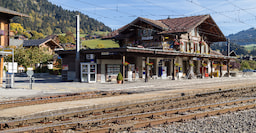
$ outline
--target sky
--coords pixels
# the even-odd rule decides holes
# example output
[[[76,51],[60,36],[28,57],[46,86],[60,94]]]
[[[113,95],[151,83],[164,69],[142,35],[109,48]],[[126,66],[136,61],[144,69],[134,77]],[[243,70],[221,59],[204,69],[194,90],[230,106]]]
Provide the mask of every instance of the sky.
[[[245,30],[256,27],[256,0],[48,0],[53,3],[60,6],[65,9],[73,11],[79,11],[90,17],[102,22],[107,26],[114,30],[119,28],[133,21],[138,17],[142,17],[151,19],[156,20],[169,18],[174,18],[192,16],[210,14],[223,33],[225,35],[234,34],[240,31]]]

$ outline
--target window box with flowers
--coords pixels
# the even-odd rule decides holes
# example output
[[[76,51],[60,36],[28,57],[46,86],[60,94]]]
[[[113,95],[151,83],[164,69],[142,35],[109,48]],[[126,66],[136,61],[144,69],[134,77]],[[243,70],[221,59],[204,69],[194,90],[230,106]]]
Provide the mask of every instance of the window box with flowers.
[[[129,64],[126,60],[125,63],[122,64],[126,66],[129,65],[130,64],[130,62]]]
[[[201,45],[205,45],[205,43],[201,41],[198,43]]]
[[[175,63],[175,66],[178,67],[179,65],[179,63]]]
[[[151,62],[146,62],[146,65],[151,66],[154,64]]]
[[[202,63],[202,66],[205,67],[208,65],[206,63]]]
[[[174,39],[173,42],[174,45],[180,45],[180,43],[178,39]]]
[[[188,64],[191,66],[194,66],[194,64],[192,63]]]

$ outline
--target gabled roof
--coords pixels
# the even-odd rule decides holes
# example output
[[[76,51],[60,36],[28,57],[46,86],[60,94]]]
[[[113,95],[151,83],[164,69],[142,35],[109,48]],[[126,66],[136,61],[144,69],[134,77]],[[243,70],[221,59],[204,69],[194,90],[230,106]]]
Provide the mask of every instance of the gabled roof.
[[[162,21],[148,19],[146,18],[139,17],[130,23],[119,29],[119,32],[121,32],[125,30],[131,26],[136,26],[136,23],[140,21],[141,21],[156,27],[157,28],[161,29],[162,30],[167,30],[168,28],[168,26],[161,22]]]
[[[0,7],[0,14],[4,14],[9,16],[9,18],[11,18],[15,16],[27,17],[31,17],[30,16],[25,14],[14,11],[6,8]]]
[[[23,47],[35,47],[33,46],[40,47],[38,46],[42,45],[46,43],[51,43],[56,46],[58,47],[62,47],[53,40],[48,38],[43,38],[45,39],[31,40],[24,40]]]
[[[119,35],[119,33],[127,29],[132,26],[138,26],[135,24],[139,21],[141,21],[151,25],[160,29],[161,31],[157,34],[167,34],[184,33],[188,33],[193,29],[199,26],[203,29],[204,32],[200,31],[201,32],[205,34],[207,36],[209,36],[212,42],[217,41],[226,41],[226,39],[224,35],[219,28],[210,15],[201,15],[199,16],[194,16],[178,18],[171,18],[159,20],[153,20],[145,18],[139,17],[130,23],[115,31],[111,33],[106,37],[104,38],[112,38]]]
[[[237,56],[236,52],[233,50],[230,52],[229,51],[229,56]],[[225,51],[222,51],[222,54],[226,56],[228,56],[227,53],[226,49]]]
[[[209,18],[210,15],[203,15],[199,16],[195,16],[179,18],[171,18],[159,20],[160,21],[164,24],[168,26],[170,28],[167,30],[162,32],[164,33],[168,33],[185,32],[189,32],[193,29],[199,25],[205,20],[208,18]]]

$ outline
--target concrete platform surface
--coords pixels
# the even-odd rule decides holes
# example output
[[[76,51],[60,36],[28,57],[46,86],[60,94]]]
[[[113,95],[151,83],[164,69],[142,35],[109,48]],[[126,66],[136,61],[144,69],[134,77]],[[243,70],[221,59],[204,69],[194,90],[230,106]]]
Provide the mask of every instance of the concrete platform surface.
[[[5,88],[5,82],[2,88],[0,88],[0,101],[20,98],[40,96],[67,93],[83,92],[92,91],[111,91],[115,90],[132,91],[137,91],[144,92],[166,90],[189,89],[202,89],[209,90],[206,88],[223,88],[232,86],[236,87],[240,85],[240,86],[249,85],[256,85],[256,77],[234,77],[226,78],[228,77],[219,78],[215,78],[195,79],[177,80],[165,79],[149,80],[149,82],[144,82],[143,80],[130,82],[125,82],[125,84],[109,83],[92,83],[70,82],[62,82],[60,76],[51,75],[47,74],[37,75],[33,84],[32,85],[32,89],[30,89],[29,78],[25,76],[15,76],[15,82],[13,88]]]
[[[24,83],[16,82],[13,89],[0,89],[0,98],[2,101],[6,100],[29,97],[48,95],[59,93],[81,92],[98,90],[109,91],[117,90],[142,92],[142,93],[126,95],[89,99],[82,100],[61,102],[55,103],[51,103],[36,105],[24,106],[0,110],[0,118],[27,117],[34,116],[38,114],[45,113],[52,113],[56,111],[70,109],[79,108],[100,107],[118,104],[124,104],[138,102],[166,97],[175,97],[179,96],[183,93],[186,95],[193,94],[216,91],[220,89],[225,90],[223,89],[238,88],[248,86],[256,86],[256,77],[225,78],[204,79],[182,80],[151,80],[146,83],[142,81],[132,82],[126,82],[125,84],[107,83],[102,84],[98,83],[92,84],[76,82],[61,82],[56,76],[55,79],[51,79],[48,77],[42,77],[40,78],[36,78],[40,81],[34,83],[32,90],[27,88],[28,84],[23,82]],[[57,82],[47,82],[48,80]],[[22,81],[22,77],[18,80]]]

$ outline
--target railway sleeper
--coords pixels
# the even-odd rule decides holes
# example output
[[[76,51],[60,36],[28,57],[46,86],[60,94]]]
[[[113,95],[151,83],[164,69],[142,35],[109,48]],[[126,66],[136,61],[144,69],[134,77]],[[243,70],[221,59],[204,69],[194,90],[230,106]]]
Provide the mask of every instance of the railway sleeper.
[[[0,125],[0,130],[2,130],[10,128],[10,127],[7,123],[3,123],[1,124]]]

